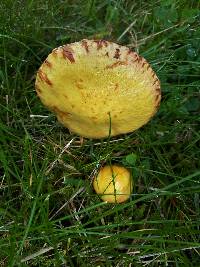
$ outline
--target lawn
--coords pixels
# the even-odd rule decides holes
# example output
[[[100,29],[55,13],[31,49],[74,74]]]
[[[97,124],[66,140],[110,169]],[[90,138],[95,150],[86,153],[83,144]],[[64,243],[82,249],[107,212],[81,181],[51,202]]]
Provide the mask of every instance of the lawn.
[[[1,0],[0,5],[1,14],[0,19],[0,96],[0,176],[0,266],[114,266],[118,267],[131,266],[200,266],[200,102],[200,2],[196,0],[189,1],[183,0],[134,1],[114,0],[59,0],[43,1]],[[58,122],[54,114],[45,108],[36,94],[34,86],[37,70],[52,49],[64,44],[80,40],[84,38],[109,40],[128,47],[137,52],[149,62],[161,81],[162,99],[159,111],[150,122],[135,132],[115,137],[96,140],[83,138],[71,133]],[[134,187],[131,197],[127,202],[120,204],[105,204],[92,189],[92,181],[100,166],[113,163],[125,166],[131,171]]]

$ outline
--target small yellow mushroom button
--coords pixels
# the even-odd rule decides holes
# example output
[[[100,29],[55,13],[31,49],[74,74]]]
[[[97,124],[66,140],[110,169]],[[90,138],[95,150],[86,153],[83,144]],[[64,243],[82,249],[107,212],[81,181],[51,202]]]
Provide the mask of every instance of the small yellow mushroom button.
[[[94,179],[93,184],[94,189],[99,196],[100,196],[103,201],[111,203],[120,203],[125,201],[129,198],[133,188],[133,184],[130,172],[125,168],[121,166],[115,165],[108,166],[108,165],[101,168],[98,174]]]

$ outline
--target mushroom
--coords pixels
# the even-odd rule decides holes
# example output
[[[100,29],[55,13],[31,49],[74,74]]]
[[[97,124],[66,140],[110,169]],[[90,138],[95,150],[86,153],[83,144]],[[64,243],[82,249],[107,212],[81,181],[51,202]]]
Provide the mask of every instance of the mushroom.
[[[94,189],[100,196],[103,201],[111,203],[120,203],[125,201],[129,198],[133,188],[133,184],[130,173],[127,169],[121,166],[115,165],[107,165],[103,167],[102,167],[99,172],[97,176],[94,178],[93,185]]]
[[[58,120],[72,132],[76,133],[81,136],[91,138],[102,138],[132,132],[147,123],[156,112],[161,101],[160,83],[158,78],[146,60],[128,48],[114,43],[103,40],[88,40],[84,40],[55,48],[48,56],[39,69],[37,73],[35,86],[37,93],[43,104],[56,114]]]

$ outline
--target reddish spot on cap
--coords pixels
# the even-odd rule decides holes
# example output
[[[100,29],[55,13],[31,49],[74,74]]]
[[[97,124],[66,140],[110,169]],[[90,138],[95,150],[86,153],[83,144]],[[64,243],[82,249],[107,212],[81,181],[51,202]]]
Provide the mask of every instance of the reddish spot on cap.
[[[73,54],[73,50],[68,46],[63,46],[62,49],[63,57],[68,59],[71,63],[75,63],[75,60]]]
[[[45,73],[43,73],[41,69],[39,69],[38,74],[41,80],[45,82],[49,85],[52,86],[52,83],[49,79]]]
[[[157,78],[155,78],[153,85],[156,85],[154,84],[159,83],[159,79]]]
[[[85,49],[88,54],[89,51],[88,44],[86,40],[82,40],[82,45]]]
[[[118,48],[116,48],[114,58],[119,59],[120,57],[120,49]]]
[[[119,84],[117,83],[116,82],[114,90],[116,91],[119,87]]]
[[[52,63],[51,63],[46,59],[44,62],[47,67],[51,68],[52,67]]]
[[[39,86],[36,84],[35,87],[37,93],[41,94],[42,92]]]
[[[121,65],[127,65],[128,63],[124,61],[118,61],[110,65],[108,65],[107,64],[106,69],[111,69],[117,67]]]
[[[51,106],[50,109],[52,110],[61,117],[66,117],[70,115],[72,114],[68,112],[65,112],[61,110],[57,107],[55,106]]]
[[[107,46],[106,47],[108,46],[108,42],[104,40],[97,40],[93,41],[97,44],[97,50],[101,49],[103,46]]]

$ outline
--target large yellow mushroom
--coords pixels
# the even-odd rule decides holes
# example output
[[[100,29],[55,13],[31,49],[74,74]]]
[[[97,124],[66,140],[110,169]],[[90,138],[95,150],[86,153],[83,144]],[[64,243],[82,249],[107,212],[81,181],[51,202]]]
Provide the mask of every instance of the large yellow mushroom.
[[[81,136],[91,138],[100,138],[132,132],[148,122],[156,112],[160,103],[161,96],[159,80],[147,61],[136,53],[132,51],[128,48],[114,43],[102,40],[81,40],[83,41],[73,43],[59,47],[53,50],[38,70],[35,85],[37,93],[43,103],[51,110],[56,113],[58,120],[71,131]]]

